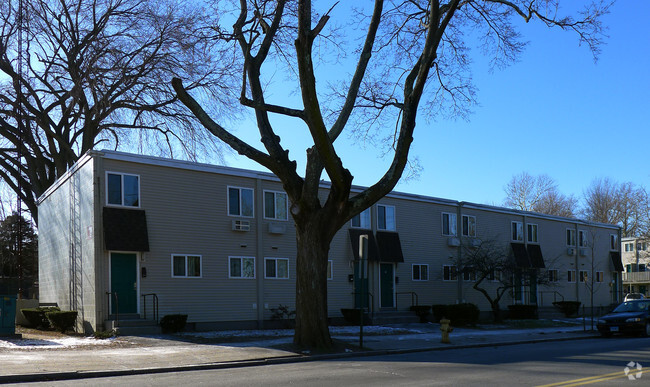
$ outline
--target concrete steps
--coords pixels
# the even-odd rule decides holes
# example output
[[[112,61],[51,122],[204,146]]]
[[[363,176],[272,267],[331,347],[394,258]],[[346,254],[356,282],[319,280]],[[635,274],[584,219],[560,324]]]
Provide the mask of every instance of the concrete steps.
[[[106,331],[115,330],[121,335],[135,336],[142,335],[152,335],[161,334],[161,329],[156,320],[143,319],[137,314],[131,314],[127,315],[120,315],[117,321],[113,315],[109,316],[109,319],[104,321],[104,327]]]

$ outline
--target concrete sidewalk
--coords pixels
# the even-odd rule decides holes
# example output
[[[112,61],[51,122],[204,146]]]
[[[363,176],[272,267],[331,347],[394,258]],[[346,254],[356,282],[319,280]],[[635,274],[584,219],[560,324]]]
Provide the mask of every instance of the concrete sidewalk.
[[[84,378],[117,375],[166,372],[199,369],[213,369],[350,357],[406,352],[503,345],[548,341],[571,340],[594,337],[595,332],[584,332],[582,327],[561,327],[526,329],[478,329],[456,328],[451,335],[452,344],[442,344],[438,324],[407,324],[417,327],[401,327],[399,331],[414,332],[418,333],[370,335],[364,335],[364,347],[362,351],[358,350],[359,338],[355,335],[341,335],[333,334],[334,338],[350,345],[350,349],[342,353],[322,355],[298,354],[271,347],[291,343],[291,337],[255,338],[235,343],[216,343],[202,344],[189,342],[188,336],[120,337],[105,346],[83,346],[75,348],[21,347],[19,339],[16,347],[0,349],[0,383]]]

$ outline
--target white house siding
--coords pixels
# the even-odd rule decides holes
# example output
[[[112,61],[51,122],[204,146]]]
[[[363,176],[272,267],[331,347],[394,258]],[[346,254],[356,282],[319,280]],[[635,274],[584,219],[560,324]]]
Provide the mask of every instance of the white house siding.
[[[98,309],[95,276],[95,248],[94,235],[96,231],[93,201],[94,181],[93,158],[84,157],[39,199],[39,282],[41,303],[57,304],[62,310],[78,310],[78,329],[91,330],[96,325]],[[71,189],[76,190],[77,212],[74,225],[71,224]],[[74,270],[71,261],[71,247],[75,243],[77,253]],[[71,229],[76,229],[76,238],[72,237]]]

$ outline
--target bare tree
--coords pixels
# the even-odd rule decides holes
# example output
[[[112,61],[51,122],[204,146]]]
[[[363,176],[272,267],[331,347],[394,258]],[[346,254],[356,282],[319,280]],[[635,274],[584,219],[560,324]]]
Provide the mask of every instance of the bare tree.
[[[256,148],[236,136],[221,122],[217,122],[189,92],[178,77],[172,82],[179,98],[210,132],[238,152],[272,171],[280,180],[292,203],[291,210],[297,233],[296,315],[295,344],[310,347],[331,347],[331,341],[328,328],[326,267],[330,242],[338,230],[351,218],[380,199],[394,188],[406,167],[420,104],[424,113],[463,116],[476,100],[469,76],[469,53],[464,31],[478,32],[482,48],[493,60],[493,66],[506,65],[516,59],[524,45],[513,23],[518,16],[526,22],[536,20],[548,26],[573,31],[596,53],[602,36],[601,16],[607,12],[608,4],[592,3],[576,17],[560,16],[559,1],[452,0],[444,3],[437,1],[375,1],[371,13],[364,14],[365,5],[356,4],[362,12],[345,31],[352,43],[361,42],[358,47],[346,46],[346,40],[336,36],[336,26],[332,25],[332,9],[319,14],[308,0],[286,1],[240,0],[232,29],[225,25],[214,26],[215,38],[226,44],[235,41],[239,47],[241,79],[240,102],[254,113],[263,149]],[[392,158],[390,166],[376,183],[358,193],[350,192],[353,176],[344,166],[334,144],[344,132],[373,137],[382,129],[389,129],[379,137],[387,139]],[[272,118],[277,115],[295,119],[292,135],[306,134],[314,144],[306,150],[306,169],[300,174],[281,141]],[[292,106],[291,100],[280,99],[266,89],[269,78],[286,69],[285,88],[295,86],[299,100]],[[355,53],[356,66],[350,76],[326,66],[327,62],[347,53]],[[316,80],[322,65],[328,80],[337,75],[342,75],[330,93],[320,92]],[[331,183],[326,197],[321,201],[319,189],[324,172]]]
[[[235,109],[235,101],[221,84],[231,82],[228,72],[220,72],[209,64],[212,60],[233,61],[227,52],[217,52],[197,31],[196,26],[205,22],[205,12],[185,0],[55,0],[25,1],[23,15],[18,13],[18,0],[9,0],[0,3],[0,179],[19,195],[37,221],[35,200],[84,153],[100,145],[116,148],[125,144],[127,149],[150,153],[180,154],[187,157],[200,153],[216,154],[219,147],[213,137],[195,129],[197,124],[178,103],[169,82],[173,75],[193,79],[188,87],[215,101],[211,114],[223,117],[224,113]],[[22,158],[16,158],[18,147],[22,147]],[[18,44],[20,34],[23,45]],[[19,58],[23,64],[19,69]]]
[[[544,284],[548,282],[548,277],[543,269],[531,268],[522,268],[516,261],[506,244],[495,239],[482,240],[479,246],[463,243],[461,257],[452,259],[460,273],[471,273],[472,288],[481,293],[490,304],[495,322],[502,321],[500,303],[504,296],[519,288],[536,284]]]
[[[533,176],[526,172],[522,172],[521,174],[513,176],[509,183],[504,188],[506,194],[506,198],[504,202],[504,206],[516,209],[566,217],[573,217],[577,204],[577,200],[572,196],[567,196],[559,192],[556,181],[549,176],[545,174]]]
[[[584,198],[585,206],[583,210],[583,215],[587,220],[604,223],[621,225],[622,236],[626,237],[641,236],[647,235],[649,214],[648,207],[648,194],[643,188],[629,182],[620,184],[608,178],[600,178],[592,181],[591,185],[584,191]]]

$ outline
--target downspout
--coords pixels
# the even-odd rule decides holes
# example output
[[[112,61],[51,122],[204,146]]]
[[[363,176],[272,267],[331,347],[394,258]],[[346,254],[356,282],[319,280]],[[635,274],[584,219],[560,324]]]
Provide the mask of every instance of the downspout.
[[[463,266],[462,257],[463,242],[462,235],[462,208],[465,202],[458,202],[456,212],[457,218],[456,223],[456,236],[459,241],[459,245],[457,248],[457,263],[458,261],[457,270],[457,303],[464,303],[463,279],[464,275],[460,270]]]
[[[101,191],[101,173],[103,170],[103,158],[101,154],[92,152],[93,168],[93,236],[92,234],[94,257],[93,262],[96,288],[95,293],[95,316],[96,320],[93,328],[96,330],[104,330],[103,321],[107,319],[110,312],[108,303],[104,304],[106,300],[105,292],[108,292],[107,279],[107,268],[108,262],[104,257],[102,238],[103,234]]]
[[[257,300],[256,304],[257,316],[257,325],[258,329],[263,329],[264,325],[264,313],[265,309],[264,298],[264,272],[265,268],[264,261],[264,253],[263,246],[264,242],[263,219],[263,199],[262,180],[258,177],[256,180],[256,191],[257,193],[255,202],[255,217],[256,225],[255,229],[256,235],[256,270]]]
[[[576,271],[576,285],[575,289],[576,293],[576,301],[580,301],[580,270],[578,258],[579,256],[578,239],[578,224],[576,221],[574,224],[575,239],[574,254],[574,259]]]

